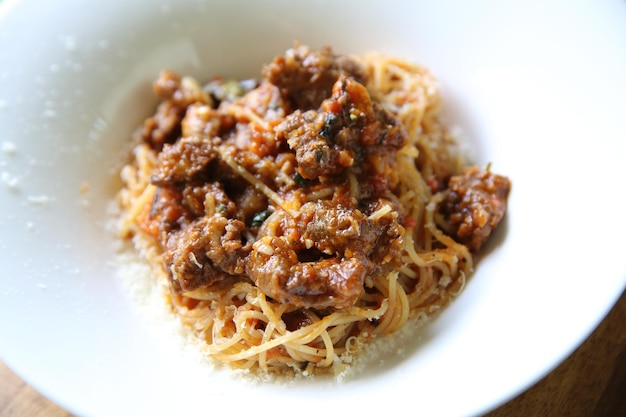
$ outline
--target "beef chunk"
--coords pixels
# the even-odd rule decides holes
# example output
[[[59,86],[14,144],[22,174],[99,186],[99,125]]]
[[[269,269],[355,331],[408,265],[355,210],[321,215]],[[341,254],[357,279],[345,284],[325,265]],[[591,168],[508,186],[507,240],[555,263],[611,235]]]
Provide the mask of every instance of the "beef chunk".
[[[362,253],[364,257],[368,256],[376,241],[379,232],[360,210],[329,201],[321,200],[304,204],[301,208],[297,224],[301,234],[301,238],[304,242],[311,241],[319,251],[330,255],[344,257],[347,253],[350,257],[357,252]]]
[[[397,223],[398,213],[392,210],[370,218],[358,209],[344,204],[340,200],[306,202],[299,211],[299,216],[294,219],[285,213],[285,221],[281,223],[283,236],[265,235],[255,242],[246,266],[246,272],[266,294],[281,302],[309,308],[328,308],[341,309],[351,307],[363,294],[366,277],[381,273],[390,266],[395,266],[400,262],[402,253],[404,228]],[[382,201],[371,206],[374,211],[389,203]]]
[[[210,97],[190,78],[182,78],[177,74],[171,71],[163,70],[153,85],[154,92],[162,100],[153,116],[146,119],[143,125],[136,133],[140,139],[151,145],[157,151],[161,149],[163,144],[175,141],[181,132],[181,122],[188,106],[197,102],[210,104]]]
[[[364,214],[368,215],[377,237],[375,244],[369,256],[378,270],[390,267],[399,267],[402,263],[402,255],[404,251],[404,241],[405,229],[401,222],[404,218],[402,206],[398,200],[394,198],[393,200],[380,198],[379,199],[365,203]],[[373,214],[375,218],[370,217]]]
[[[222,183],[217,182],[211,182],[198,184],[190,183],[185,186],[183,190],[183,194],[184,202],[194,214],[198,217],[205,215],[212,215],[216,213],[223,215],[227,217],[232,217],[235,213],[238,207],[230,199],[223,189]],[[207,204],[212,204],[214,210],[207,213]],[[206,202],[208,197],[213,201]]]
[[[170,234],[163,256],[166,267],[170,274],[171,287],[176,291],[184,293],[206,287],[229,276],[214,265],[207,256],[207,247],[210,243],[212,237],[204,233],[205,225],[202,217],[185,228]]]
[[[191,136],[193,137],[180,138],[175,144],[165,144],[162,151],[158,155],[158,163],[156,169],[151,178],[152,183],[161,186],[175,186],[192,180],[199,174],[206,170],[210,163],[217,155],[215,150],[213,141]]]
[[[222,125],[227,124],[232,124],[233,122],[229,120],[225,123],[226,116],[221,114],[216,110],[205,104],[199,103],[194,103],[187,108],[185,115],[181,123],[181,136],[186,137],[194,136],[202,139],[209,140],[213,139],[219,135]]]
[[[301,176],[306,179],[315,179],[320,176],[335,175],[354,164],[354,155],[351,149],[342,147],[330,138],[330,129],[337,117],[331,113],[318,112],[313,109],[303,113],[298,110],[288,116],[286,120],[277,129],[278,134],[287,138],[288,144],[296,153],[296,159],[298,163],[298,170]]]
[[[245,227],[241,221],[227,218],[219,215],[205,216],[197,219],[186,227],[171,234],[164,251],[164,258],[167,268],[171,273],[170,277],[173,289],[182,292],[187,292],[207,287],[229,276],[241,274],[245,271],[245,263],[252,244],[242,243],[241,234]]]
[[[334,55],[328,47],[317,50],[312,50],[305,46],[297,45],[293,48],[288,50],[285,55],[276,57],[273,62],[263,68],[262,74],[269,82],[279,87],[282,93],[292,104],[296,108],[304,110],[317,109],[323,100],[330,96],[332,87],[341,74],[345,74],[353,77],[361,82],[365,82],[365,71],[359,63],[349,57]]]
[[[508,195],[511,187],[510,180],[505,177],[480,170],[474,166],[465,170],[461,175],[454,176],[449,180],[447,195],[441,207],[443,213],[449,220],[452,230],[458,241],[468,246],[470,250],[477,252],[487,241],[493,230],[498,226],[506,211]]]
[[[222,216],[217,215],[205,218],[205,225],[203,231],[209,240],[206,253],[207,256],[214,265],[221,270],[230,274],[243,274],[245,271],[246,257],[251,248],[251,244],[243,243],[241,234],[245,228],[245,224],[239,220],[233,219],[228,219]]]
[[[287,117],[283,123],[277,127],[276,132],[279,139],[286,139],[291,149],[295,150],[299,174],[306,179],[314,179],[320,176],[336,175],[347,168],[364,161],[361,171],[369,178],[363,178],[362,184],[381,183],[380,189],[388,188],[390,173],[385,169],[387,165],[394,165],[396,150],[405,144],[407,136],[406,131],[400,122],[381,106],[373,103],[365,86],[350,77],[340,76],[332,89],[332,95],[321,104],[320,110],[296,111]]]

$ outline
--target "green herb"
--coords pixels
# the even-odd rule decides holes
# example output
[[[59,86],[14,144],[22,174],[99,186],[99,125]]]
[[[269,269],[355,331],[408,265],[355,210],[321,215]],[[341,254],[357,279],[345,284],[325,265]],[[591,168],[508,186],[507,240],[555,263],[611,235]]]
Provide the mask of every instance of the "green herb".
[[[225,95],[230,101],[234,99],[242,96],[245,92],[238,80],[228,80],[223,83],[222,88]]]
[[[269,110],[273,111],[277,111],[280,107],[278,103],[274,101],[271,101],[268,106]]]
[[[315,151],[315,158],[316,162],[320,163],[324,157],[324,153],[321,149],[317,148]]]
[[[271,212],[270,210],[266,210],[259,212],[254,215],[251,223],[252,227],[260,227],[266,219],[270,216]]]
[[[323,126],[318,133],[322,136],[327,139],[331,139],[335,132],[336,126],[338,121],[338,117],[333,113],[329,113],[326,117],[324,121],[324,125]]]
[[[309,184],[308,180],[302,177],[300,173],[298,172],[297,171],[294,177],[294,181],[300,186],[303,187],[307,187]]]
[[[226,213],[227,209],[226,205],[222,204],[218,204],[216,207],[216,211],[221,214],[222,214]]]

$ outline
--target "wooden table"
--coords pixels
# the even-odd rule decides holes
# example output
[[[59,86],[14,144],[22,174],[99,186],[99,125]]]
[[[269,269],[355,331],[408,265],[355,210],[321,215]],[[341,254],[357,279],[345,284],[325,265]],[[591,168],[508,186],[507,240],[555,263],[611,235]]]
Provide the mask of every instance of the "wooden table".
[[[586,417],[611,417],[626,416],[626,294],[625,292],[606,318],[587,340],[567,359],[551,373],[528,390],[506,404],[489,413],[485,417],[533,416]],[[43,397],[0,362],[0,417],[74,417],[70,413]]]

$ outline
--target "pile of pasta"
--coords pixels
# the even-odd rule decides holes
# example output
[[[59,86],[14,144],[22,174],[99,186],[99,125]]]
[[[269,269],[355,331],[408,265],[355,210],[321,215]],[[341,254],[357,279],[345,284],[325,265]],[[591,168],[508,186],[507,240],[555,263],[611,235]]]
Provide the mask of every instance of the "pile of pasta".
[[[414,326],[430,318],[461,292],[473,268],[472,254],[466,245],[459,243],[448,233],[439,209],[444,194],[432,184],[433,178],[449,177],[460,172],[465,164],[457,143],[440,119],[441,102],[437,80],[426,68],[400,59],[376,53],[352,57],[365,68],[368,91],[372,98],[398,119],[406,131],[408,139],[395,156],[396,171],[400,173],[394,193],[410,221],[404,224],[401,265],[385,273],[367,278],[362,298],[349,307],[316,309],[280,302],[263,292],[253,280],[242,277],[221,280],[197,293],[171,290],[171,277],[163,258],[163,248],[156,237],[142,228],[142,219],[150,210],[159,189],[151,180],[158,163],[158,151],[144,142],[136,142],[132,159],[121,171],[124,186],[117,197],[122,210],[121,237],[130,240],[152,268],[155,285],[163,287],[163,297],[204,354],[219,363],[226,363],[232,368],[272,374],[300,374],[309,375],[343,370],[370,341],[393,334],[410,322]],[[221,148],[219,157],[236,173],[265,195],[270,206],[296,212],[301,203],[295,204],[249,169],[239,165],[235,156],[225,148]],[[272,130],[275,126],[264,121],[251,109],[233,105],[222,107],[242,123],[257,123],[256,128]],[[332,191],[320,186],[309,199],[328,199]],[[183,81],[193,86],[198,82],[187,77]]]

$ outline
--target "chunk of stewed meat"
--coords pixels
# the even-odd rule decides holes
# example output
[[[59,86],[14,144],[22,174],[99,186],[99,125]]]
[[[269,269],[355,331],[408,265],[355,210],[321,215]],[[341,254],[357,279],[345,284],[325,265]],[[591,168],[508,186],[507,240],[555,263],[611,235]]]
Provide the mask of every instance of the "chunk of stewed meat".
[[[192,291],[206,287],[229,276],[243,274],[245,270],[245,264],[248,253],[251,249],[251,244],[242,241],[241,232],[246,228],[242,221],[234,219],[228,219],[219,215],[200,217],[186,227],[171,234],[164,251],[164,260],[169,271],[173,288],[182,292]]]
[[[396,222],[397,216],[389,212],[370,218],[357,208],[333,200],[309,202],[303,205],[296,219],[279,210],[266,221],[275,223],[277,227],[263,226],[260,231],[260,237],[254,244],[246,268],[248,274],[265,294],[283,303],[290,303],[299,307],[344,309],[354,305],[364,292],[365,279],[373,273],[383,273],[385,267],[398,264],[401,255],[403,228]],[[383,246],[392,241],[391,249],[385,256]],[[263,234],[267,230],[281,231],[277,234]]]
[[[349,57],[334,55],[329,47],[314,50],[302,45],[297,45],[293,48],[288,50],[284,55],[276,57],[273,62],[264,67],[262,74],[269,82],[279,87],[282,93],[294,107],[304,110],[317,109],[323,100],[330,96],[333,85],[342,74],[351,76],[364,83],[366,78],[364,69],[361,64]]]
[[[232,120],[227,120],[225,124],[223,119],[229,119],[228,117],[219,113],[218,111],[203,103],[194,103],[188,107],[181,123],[181,137],[188,137],[192,136],[207,140],[211,140],[220,134],[220,130],[223,124],[229,125],[233,123]]]
[[[377,240],[369,255],[374,264],[376,269],[383,270],[387,268],[400,266],[402,263],[402,256],[404,249],[404,242],[405,228],[403,224],[404,218],[403,210],[401,205],[397,199],[380,198],[373,201],[367,202],[363,210],[376,231]]]
[[[238,208],[225,192],[220,182],[208,182],[206,183],[188,183],[184,188],[182,194],[185,205],[198,217],[205,215],[219,214],[228,217],[232,217]]]
[[[245,229],[245,225],[242,221],[235,219],[229,219],[219,215],[203,218],[204,226],[203,232],[208,239],[208,243],[206,249],[206,255],[215,266],[226,273],[236,275],[245,273],[246,256],[251,251],[251,244],[242,240],[242,233]]]
[[[343,257],[351,257],[359,253],[368,256],[376,241],[379,233],[374,222],[370,221],[367,216],[357,209],[330,201],[321,200],[307,203],[302,206],[296,223],[305,246],[313,245],[316,249],[328,255]]]
[[[343,147],[333,141],[330,137],[330,127],[337,118],[332,114],[311,110],[304,112],[297,110],[288,116],[286,120],[277,129],[279,137],[285,137],[291,149],[295,150],[299,174],[306,179],[315,179],[321,176],[336,175],[354,164],[354,153],[352,149]]]
[[[205,225],[201,218],[184,228],[170,234],[163,255],[164,262],[169,273],[171,288],[180,293],[184,293],[206,287],[227,277],[227,273],[222,271],[213,264],[207,255],[207,248],[211,240],[211,236],[205,233]]]
[[[180,139],[173,144],[165,144],[162,150],[158,155],[158,164],[151,178],[153,184],[164,187],[170,187],[179,185],[192,180],[198,175],[207,169],[212,160],[216,158],[215,143],[211,140],[193,136]]]
[[[507,208],[507,201],[511,186],[510,180],[506,177],[491,173],[489,170],[482,171],[476,166],[465,169],[461,175],[453,176],[449,181],[445,199],[441,207],[442,212],[447,218],[458,241],[468,246],[470,250],[477,252],[488,240],[492,232],[502,220]]]
[[[332,89],[332,95],[322,103],[320,110],[296,111],[289,115],[276,130],[278,139],[286,139],[291,149],[295,151],[299,174],[306,179],[314,179],[319,177],[339,174],[345,169],[363,163],[360,170],[367,178],[363,178],[362,184],[373,184],[380,182],[383,188],[388,187],[391,174],[386,168],[387,162],[394,163],[396,150],[405,144],[407,136],[406,131],[400,122],[381,106],[373,103],[367,89],[362,84],[350,77],[340,76]]]
[[[164,144],[174,142],[181,133],[181,122],[185,114],[187,107],[194,103],[211,104],[211,99],[191,77],[181,77],[177,74],[164,69],[160,74],[158,79],[154,83],[152,88],[161,101],[154,115],[146,119],[143,125],[136,133],[140,139],[151,145],[157,151],[161,149]]]

